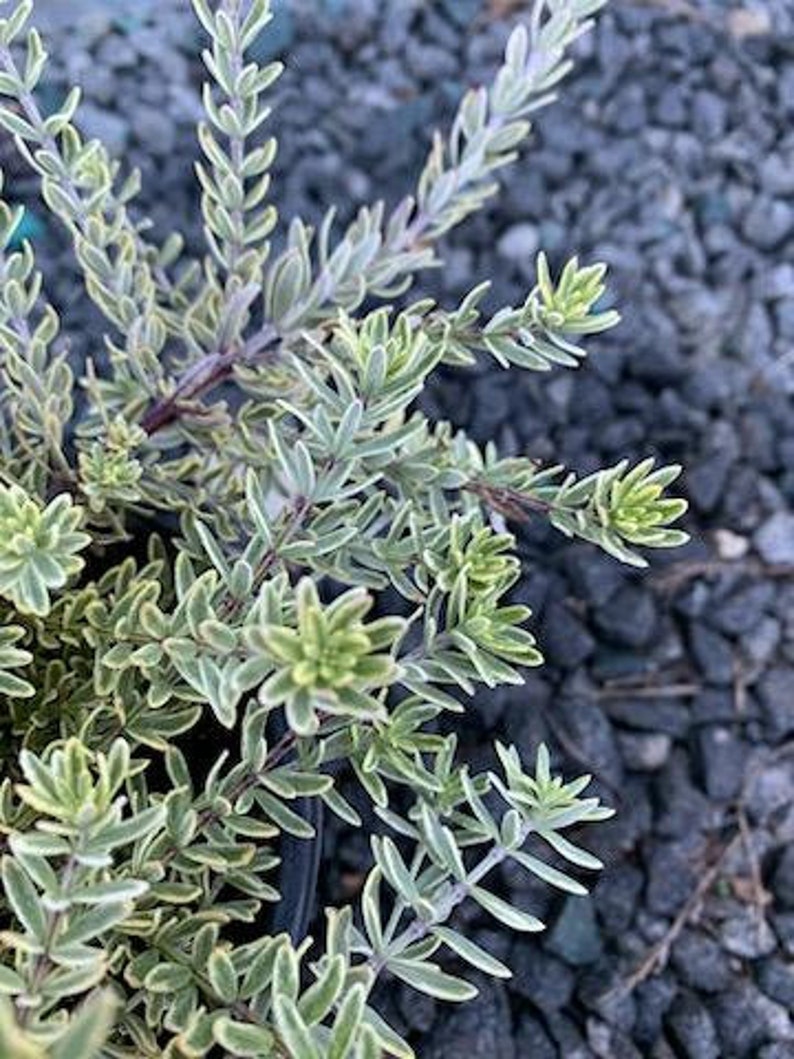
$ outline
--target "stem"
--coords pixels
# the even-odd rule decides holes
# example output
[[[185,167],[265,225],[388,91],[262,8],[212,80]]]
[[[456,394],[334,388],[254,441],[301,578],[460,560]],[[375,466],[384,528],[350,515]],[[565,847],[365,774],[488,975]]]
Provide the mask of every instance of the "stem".
[[[224,799],[233,804],[245,793],[258,785],[264,775],[277,767],[291,754],[299,737],[291,730],[284,735],[269,753],[261,769],[251,772],[240,779],[230,791],[224,793]],[[208,807],[197,816],[196,834],[220,822],[223,818],[223,813],[215,809]],[[161,862],[166,865],[170,864],[181,851],[180,847],[172,846],[161,856]],[[328,721],[329,717],[320,717],[320,725]]]
[[[493,508],[512,520],[526,522],[532,510],[546,515],[560,506],[553,502],[544,500],[513,488],[494,486],[480,479],[475,478],[466,483],[461,487],[463,491],[473,493],[485,504]]]
[[[34,1000],[38,997],[39,991],[45,980],[48,973],[54,966],[49,954],[54,943],[65,915],[64,911],[60,910],[49,914],[47,930],[43,945],[43,951],[37,954],[34,959],[29,985],[25,995],[25,999]],[[76,853],[72,853],[69,857],[64,866],[60,881],[62,892],[68,890],[78,864]],[[21,1027],[25,1028],[28,1024],[35,1009],[32,1004],[18,1008],[19,1014],[18,1020]]]
[[[364,964],[373,971],[375,977],[388,967],[389,960],[398,957],[412,945],[426,937],[435,927],[447,921],[455,909],[471,895],[471,891],[494,869],[510,856],[510,849],[497,843],[472,871],[465,878],[447,888],[429,919],[417,917],[383,952],[373,954]],[[532,822],[526,822],[521,832],[518,846],[523,845],[533,830]]]
[[[237,235],[232,239],[226,240],[227,256],[225,263],[227,270],[227,295],[229,292],[229,284],[235,275],[238,262],[244,250],[244,229],[245,215],[241,206],[232,212],[232,227]],[[232,81],[236,85],[243,68],[244,59],[239,39],[241,28],[241,0],[224,0],[224,9],[232,24],[234,36],[233,45],[229,56],[233,75]],[[245,135],[230,135],[229,140],[232,168],[235,178],[239,180],[241,196],[245,197],[245,180],[243,174],[245,159]],[[229,96],[229,104],[239,125],[243,125],[245,103],[236,90]]]
[[[269,548],[255,572],[251,595],[256,596],[267,575],[278,560],[280,550],[290,541],[292,537],[303,525],[306,518],[313,506],[311,500],[305,497],[298,497],[293,504],[292,511],[276,542]],[[219,612],[219,617],[223,620],[228,620],[237,616],[245,601],[228,596]]]
[[[267,325],[241,345],[225,351],[214,351],[207,354],[187,369],[171,394],[160,399],[151,405],[140,421],[140,427],[150,436],[171,425],[189,409],[190,403],[218,386],[232,375],[235,365],[239,363],[264,363],[277,361],[281,347],[281,338],[273,325]]]

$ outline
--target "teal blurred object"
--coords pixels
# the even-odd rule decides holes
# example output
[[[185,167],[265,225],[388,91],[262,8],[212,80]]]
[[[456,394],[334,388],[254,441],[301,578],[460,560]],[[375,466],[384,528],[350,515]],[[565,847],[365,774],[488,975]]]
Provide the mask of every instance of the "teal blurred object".
[[[43,236],[46,229],[44,224],[38,216],[29,208],[25,208],[19,223],[9,244],[12,249],[19,249],[25,241],[35,242]]]
[[[125,14],[114,18],[114,25],[125,34],[130,35],[145,25],[145,20],[140,17],[133,14]]]
[[[251,57],[258,63],[263,65],[283,56],[291,47],[295,34],[295,21],[289,0],[273,0],[271,7],[273,18],[250,48]]]

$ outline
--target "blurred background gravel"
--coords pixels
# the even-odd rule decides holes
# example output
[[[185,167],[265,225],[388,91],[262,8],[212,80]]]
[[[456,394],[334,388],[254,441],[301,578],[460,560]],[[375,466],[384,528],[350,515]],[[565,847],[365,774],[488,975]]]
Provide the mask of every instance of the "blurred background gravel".
[[[413,1034],[421,1059],[585,1059],[794,1057],[794,601],[794,6],[790,0],[615,2],[580,46],[580,65],[555,106],[541,113],[531,151],[506,177],[503,197],[448,240],[446,270],[423,278],[417,290],[452,302],[484,277],[494,280],[494,304],[519,301],[532,283],[534,253],[542,247],[557,264],[573,251],[611,265],[610,293],[625,317],[578,373],[516,376],[491,369],[439,379],[427,407],[508,451],[566,463],[578,472],[649,454],[684,463],[693,543],[638,576],[584,546],[571,545],[539,523],[516,529],[528,571],[515,596],[530,603],[548,664],[522,687],[483,698],[468,716],[463,750],[478,759],[486,735],[510,739],[529,755],[543,738],[568,770],[589,770],[619,814],[599,831],[598,850],[608,864],[592,899],[553,899],[523,874],[504,872],[504,889],[550,923],[543,938],[513,939],[473,916],[470,931],[516,968],[510,983],[482,981],[480,998],[458,1013],[392,987],[387,998],[390,1017]],[[433,126],[448,119],[463,88],[491,77],[512,22],[529,9],[524,0],[276,0],[277,16],[258,56],[286,58],[287,71],[277,88],[275,122],[282,142],[273,193],[283,213],[316,217],[335,201],[343,221],[359,204],[384,195],[392,203],[413,185]],[[83,127],[144,172],[143,206],[159,227],[181,226],[192,243],[200,239],[192,173],[201,76],[198,33],[185,0],[37,0],[38,19],[54,57],[47,89],[55,98],[68,81],[84,86]],[[78,352],[98,344],[96,321],[71,309],[76,279],[63,239],[43,216],[24,172],[9,159],[10,189],[32,206],[26,220],[56,301],[65,306]],[[330,899],[355,893],[368,859],[364,837],[331,826],[326,837]]]

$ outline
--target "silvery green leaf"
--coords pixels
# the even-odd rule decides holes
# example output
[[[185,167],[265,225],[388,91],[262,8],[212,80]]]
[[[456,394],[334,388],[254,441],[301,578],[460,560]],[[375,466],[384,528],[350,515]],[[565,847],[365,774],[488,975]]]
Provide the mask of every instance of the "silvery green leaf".
[[[372,844],[375,858],[385,877],[400,896],[405,898],[408,903],[412,903],[420,897],[415,880],[406,866],[394,842],[388,836],[379,840],[373,837]]]
[[[544,924],[537,918],[512,906],[506,901],[481,887],[477,886],[471,888],[470,893],[472,898],[488,912],[502,923],[512,929],[524,932],[536,932],[544,929]]]
[[[511,858],[539,878],[558,889],[577,895],[584,895],[588,892],[585,887],[577,881],[539,859],[521,850],[516,849],[511,851]]]
[[[145,894],[149,888],[149,884],[145,880],[127,879],[117,879],[82,886],[70,893],[70,899],[77,904],[95,905],[108,904],[117,904],[121,902],[134,901]]]
[[[4,965],[0,965],[0,994],[13,996],[21,994],[26,991],[26,984],[19,974],[10,967]]]
[[[273,1009],[276,1027],[292,1059],[322,1059],[322,1055],[314,1041],[310,1030],[301,1016],[294,1001],[280,993],[275,995],[273,1002]]]
[[[218,948],[211,955],[207,963],[207,973],[211,986],[220,999],[226,1003],[231,1003],[236,999],[238,986],[237,975],[232,962],[228,954],[224,949]]]
[[[325,964],[317,980],[304,991],[298,1002],[298,1011],[306,1023],[311,1026],[322,1022],[336,1005],[344,986],[347,970],[346,960],[340,955],[325,959]]]
[[[359,814],[347,800],[333,787],[323,792],[321,796],[324,803],[342,820],[354,827],[360,827],[362,822]]]
[[[446,927],[433,927],[433,934],[442,941],[455,953],[477,969],[488,975],[500,978],[507,978],[511,977],[511,971],[503,964],[469,939],[458,932]]]
[[[543,839],[551,845],[554,850],[567,860],[585,869],[597,871],[603,867],[602,862],[592,854],[571,842],[554,831],[548,830],[540,830],[539,833]]]
[[[366,994],[363,986],[359,984],[352,987],[346,994],[337,1011],[327,1049],[327,1059],[346,1059],[350,1054],[364,1013]]]
[[[417,990],[442,1000],[453,1002],[461,1002],[472,998],[477,995],[477,988],[465,981],[442,971],[432,963],[395,958],[390,958],[387,965],[391,973]]]
[[[42,907],[39,894],[27,875],[12,857],[4,857],[2,863],[2,877],[5,896],[13,912],[29,933],[42,944],[47,934],[47,920]]]
[[[378,952],[383,948],[384,940],[380,909],[380,890],[381,870],[376,867],[369,872],[362,894],[361,901],[362,914],[367,935],[374,951]]]
[[[58,935],[56,951],[79,943],[91,941],[101,937],[130,914],[131,904],[125,903],[105,903],[91,907],[84,911],[73,913],[69,918],[67,927]]]
[[[106,989],[89,998],[72,1016],[68,1027],[63,1035],[59,1037],[51,1050],[52,1059],[96,1059],[101,1053],[102,1047],[106,1042],[119,1008],[118,1000],[112,990]]]
[[[233,1021],[230,1017],[224,1015],[213,1021],[212,1030],[216,1043],[233,1055],[253,1059],[260,1059],[271,1054],[275,1045],[274,1035],[265,1027],[237,1021]]]
[[[174,963],[161,963],[152,968],[144,978],[144,987],[154,993],[167,994],[175,993],[191,983],[194,975],[189,967]]]
[[[381,1047],[389,1056],[393,1056],[397,1059],[415,1059],[415,1054],[413,1050],[381,1016],[373,1008],[366,1006],[363,1016],[363,1023],[373,1031]]]

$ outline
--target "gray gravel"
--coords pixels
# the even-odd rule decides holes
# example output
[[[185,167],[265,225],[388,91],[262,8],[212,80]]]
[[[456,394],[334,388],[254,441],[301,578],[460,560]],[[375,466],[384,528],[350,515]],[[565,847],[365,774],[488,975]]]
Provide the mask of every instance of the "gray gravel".
[[[690,1057],[782,1059],[793,1054],[794,954],[794,580],[794,9],[788,0],[681,4],[637,4],[620,0],[581,44],[581,65],[556,106],[541,115],[528,162],[509,173],[503,198],[448,241],[448,270],[423,279],[421,290],[452,301],[483,278],[492,278],[498,303],[519,301],[531,279],[531,256],[543,247],[556,265],[573,250],[611,264],[610,292],[625,317],[578,373],[546,379],[484,371],[439,380],[427,407],[510,450],[567,463],[581,474],[618,458],[652,455],[684,463],[693,543],[680,553],[656,557],[650,576],[639,577],[583,546],[568,544],[539,522],[517,530],[528,571],[515,596],[533,605],[538,636],[551,664],[521,689],[503,689],[471,713],[463,749],[480,756],[484,735],[511,738],[528,754],[542,737],[569,771],[587,768],[619,813],[598,835],[597,850],[608,866],[591,902],[557,900],[516,872],[504,872],[501,885],[551,923],[543,939],[513,941],[469,912],[466,924],[517,971],[508,985],[483,982],[480,1000],[457,1012],[388,988],[388,1014],[431,1059]],[[281,210],[317,218],[331,201],[342,203],[342,217],[377,195],[394,202],[414,180],[433,124],[447,120],[461,88],[489,77],[509,28],[495,10],[518,6],[478,0],[279,0],[272,32],[261,42],[260,55],[291,54],[276,97],[281,149],[274,186]],[[84,128],[123,150],[150,183],[146,205],[156,224],[179,223],[192,243],[200,236],[191,174],[198,107],[197,35],[184,0],[100,2],[37,0],[56,63],[51,93],[73,78],[85,85]],[[341,874],[364,867],[367,845],[340,829],[328,834],[328,898],[339,895]],[[671,944],[666,966],[652,967],[618,1004],[614,994],[689,908],[692,913]],[[699,901],[690,902],[707,869],[737,835],[739,809],[751,835],[748,847],[736,842]],[[69,304],[74,272],[58,268],[53,294]],[[54,261],[63,244],[43,225],[39,252]],[[78,344],[91,328],[72,316]],[[11,186],[26,196],[28,183],[18,171]]]

